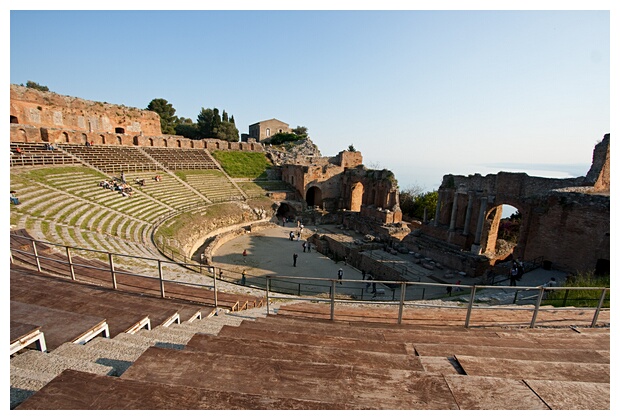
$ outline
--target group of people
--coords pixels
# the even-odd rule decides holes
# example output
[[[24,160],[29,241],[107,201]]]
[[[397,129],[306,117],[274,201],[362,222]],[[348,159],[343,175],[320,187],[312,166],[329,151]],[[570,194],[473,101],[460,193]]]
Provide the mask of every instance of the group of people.
[[[118,192],[125,197],[131,197],[133,194],[133,189],[125,182],[119,181],[113,178],[114,179],[100,181],[99,186],[105,189],[109,189],[113,191],[117,191]]]

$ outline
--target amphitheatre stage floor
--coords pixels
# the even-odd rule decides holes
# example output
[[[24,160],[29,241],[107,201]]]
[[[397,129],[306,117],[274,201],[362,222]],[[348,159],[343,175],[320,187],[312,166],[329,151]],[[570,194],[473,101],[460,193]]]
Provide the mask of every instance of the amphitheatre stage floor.
[[[360,271],[341,262],[337,263],[314,249],[309,253],[303,251],[303,239],[291,241],[288,237],[290,231],[296,229],[293,223],[288,223],[285,227],[277,226],[232,239],[218,248],[213,256],[213,262],[216,266],[236,272],[246,269],[248,276],[263,276],[267,275],[289,277],[310,277],[336,279],[339,267],[344,270],[344,279],[362,280]],[[304,239],[317,232],[317,228],[304,228]],[[297,266],[293,266],[293,253],[298,253]],[[243,250],[247,250],[247,256],[244,263]]]
[[[234,273],[232,277],[240,278],[240,274],[245,268],[248,279],[254,276],[260,277],[270,275],[293,279],[294,277],[332,279],[337,278],[338,269],[342,268],[344,273],[342,290],[349,288],[364,288],[364,283],[354,283],[348,280],[362,281],[362,275],[359,270],[341,261],[337,262],[318,252],[313,248],[312,252],[303,253],[303,239],[315,233],[329,233],[341,235],[345,234],[362,240],[363,235],[341,231],[335,225],[322,225],[306,227],[301,241],[289,241],[289,232],[296,229],[295,223],[287,223],[287,226],[277,226],[234,238],[220,246],[212,256],[214,264],[226,271]],[[561,286],[567,273],[539,268],[524,274],[518,286],[539,286],[549,281],[551,277],[555,277]],[[500,289],[480,291],[487,296],[491,295],[499,300],[505,299],[511,300],[515,293]],[[458,277],[464,285],[480,284],[480,278]],[[445,288],[441,287],[435,293],[436,297],[445,297]],[[327,284],[316,280],[302,280],[307,284]],[[293,267],[293,253],[298,253],[297,267]],[[420,279],[424,282],[436,283],[435,279],[428,277]],[[392,297],[391,291],[385,286],[386,300]],[[411,256],[403,255],[393,258],[412,259]],[[247,250],[247,258],[242,257],[243,249]],[[435,277],[441,277],[441,272],[434,272]],[[456,282],[456,278],[445,282]],[[381,295],[376,299],[381,301]],[[408,289],[407,298],[410,298]]]

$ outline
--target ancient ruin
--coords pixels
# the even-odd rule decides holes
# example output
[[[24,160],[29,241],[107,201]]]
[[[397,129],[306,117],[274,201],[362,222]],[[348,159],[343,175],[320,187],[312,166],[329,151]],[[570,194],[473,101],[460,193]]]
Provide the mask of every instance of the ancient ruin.
[[[439,190],[439,201],[433,220],[424,224],[405,239],[403,243],[413,250],[421,252],[444,264],[462,270],[473,276],[479,276],[503,258],[520,258],[524,260],[542,259],[545,263],[570,272],[584,272],[609,273],[610,257],[610,173],[609,134],[606,134],[594,151],[591,169],[585,177],[554,179],[529,176],[525,173],[502,172],[484,176],[478,174],[467,176],[445,175]],[[522,216],[518,243],[508,256],[495,254],[497,234],[504,204],[514,206]]]
[[[130,107],[86,100],[50,92],[46,92],[11,84],[10,89],[10,142],[35,143],[39,142],[52,143],[84,144],[88,142],[92,145],[114,145],[222,150],[237,150],[262,151],[264,146],[253,141],[245,142],[229,142],[217,139],[191,140],[178,135],[162,135],[159,115],[151,111]]]
[[[243,150],[265,152],[275,165],[270,175],[290,185],[293,191],[270,194],[276,204],[278,217],[290,215],[312,223],[335,223],[363,234],[370,234],[380,242],[421,254],[473,277],[479,276],[506,259],[540,260],[569,272],[588,271],[608,274],[610,262],[610,167],[609,134],[596,146],[591,167],[587,176],[563,179],[533,177],[523,173],[502,172],[488,175],[445,175],[439,190],[438,208],[429,211],[429,217],[411,231],[402,220],[397,181],[391,171],[365,168],[361,152],[344,150],[336,156],[323,157],[310,140],[302,143],[303,152],[280,151],[256,142],[230,142],[214,139],[193,140],[173,135],[161,135],[159,115],[150,111],[92,101],[10,85],[10,141],[16,143],[44,143],[108,145],[216,150]],[[522,217],[518,241],[509,252],[497,252],[497,237],[504,204],[515,207]],[[270,131],[288,130],[288,125],[274,119],[262,122]]]

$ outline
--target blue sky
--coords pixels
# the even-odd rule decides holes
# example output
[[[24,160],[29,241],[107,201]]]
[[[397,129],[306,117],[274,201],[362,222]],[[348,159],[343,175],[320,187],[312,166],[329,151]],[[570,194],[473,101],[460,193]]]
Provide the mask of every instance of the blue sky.
[[[117,11],[26,10],[10,12],[10,83],[24,84],[30,79],[61,94],[143,108],[154,98],[164,98],[176,108],[176,115],[195,119],[201,108],[218,108],[234,116],[239,132],[247,133],[249,124],[274,117],[294,127],[304,125],[323,155],[333,155],[353,144],[363,155],[366,166],[392,169],[402,189],[415,184],[429,190],[438,188],[444,174],[495,173],[502,170],[554,177],[580,176],[588,172],[595,143],[610,131],[610,2],[578,2],[578,7],[598,10],[363,10],[205,10]],[[556,9],[544,1],[511,3],[545,9]]]

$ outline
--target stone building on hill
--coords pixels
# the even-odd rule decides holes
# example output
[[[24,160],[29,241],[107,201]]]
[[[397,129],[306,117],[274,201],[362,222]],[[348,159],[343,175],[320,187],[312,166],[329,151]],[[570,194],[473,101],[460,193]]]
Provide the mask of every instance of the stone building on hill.
[[[253,124],[249,126],[249,132],[248,134],[249,138],[252,138],[259,142],[262,142],[268,139],[274,135],[278,133],[288,133],[292,132],[288,124],[279,120],[275,119],[268,119],[270,120],[261,121]]]

